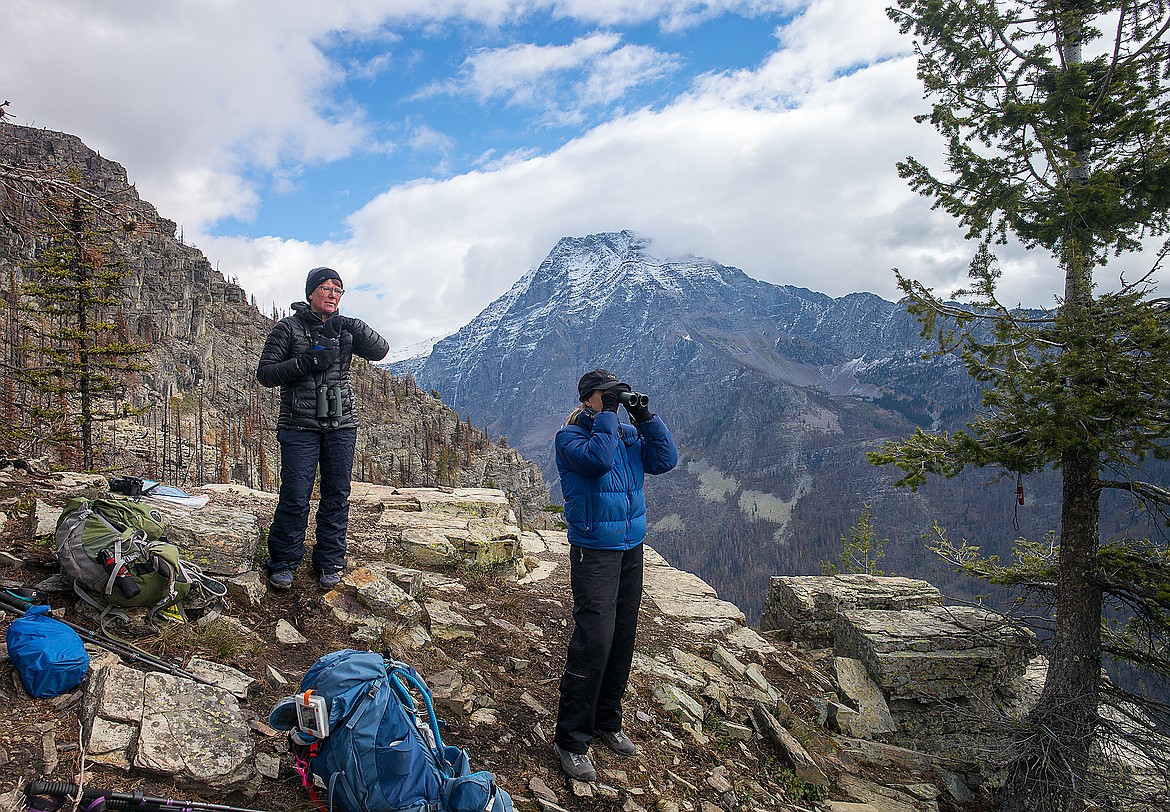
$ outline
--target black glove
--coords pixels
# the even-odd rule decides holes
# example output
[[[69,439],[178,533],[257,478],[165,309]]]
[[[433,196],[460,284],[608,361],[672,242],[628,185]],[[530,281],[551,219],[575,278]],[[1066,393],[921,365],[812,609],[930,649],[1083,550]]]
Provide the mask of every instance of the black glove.
[[[616,413],[619,405],[619,392],[624,391],[630,391],[630,388],[624,384],[620,384],[603,391],[602,395],[603,411],[612,412]]]
[[[337,356],[336,347],[326,346],[307,350],[299,355],[297,361],[298,367],[302,373],[310,373],[321,372],[332,366]]]
[[[326,321],[322,330],[321,335],[327,338],[335,339],[339,337],[342,331],[352,332],[352,328],[353,318],[335,314]]]
[[[643,405],[634,405],[626,404],[626,409],[631,419],[635,424],[644,422],[652,418],[654,414],[650,412],[647,406]]]

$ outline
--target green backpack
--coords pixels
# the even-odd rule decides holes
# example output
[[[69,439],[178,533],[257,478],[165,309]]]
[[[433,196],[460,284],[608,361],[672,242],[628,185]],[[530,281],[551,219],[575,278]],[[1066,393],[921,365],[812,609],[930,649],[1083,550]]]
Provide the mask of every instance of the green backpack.
[[[74,590],[83,600],[100,610],[103,632],[109,614],[126,618],[120,608],[148,608],[148,620],[153,620],[158,613],[172,608],[183,618],[183,602],[195,597],[216,598],[226,594],[226,586],[203,575],[199,567],[181,558],[179,548],[166,540],[164,515],[157,507],[135,500],[103,497],[91,500],[80,498],[70,501],[58,519],[55,534],[57,557],[63,573],[73,582]]]

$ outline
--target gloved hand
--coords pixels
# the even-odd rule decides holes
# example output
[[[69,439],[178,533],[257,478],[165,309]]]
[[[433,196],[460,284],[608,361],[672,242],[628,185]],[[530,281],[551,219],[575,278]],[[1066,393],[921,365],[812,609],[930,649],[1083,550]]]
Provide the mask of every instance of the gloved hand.
[[[298,367],[302,373],[312,373],[321,372],[329,368],[336,361],[337,352],[336,347],[326,346],[307,350],[298,356]]]
[[[603,411],[613,412],[616,413],[619,405],[619,392],[626,391],[631,391],[629,386],[623,383],[612,387],[602,392]]]
[[[352,318],[340,315],[336,313],[325,322],[324,327],[320,333],[327,338],[338,338],[342,331],[352,332]]]
[[[626,409],[631,419],[635,424],[647,421],[655,415],[650,411],[646,405],[634,405],[626,404]]]

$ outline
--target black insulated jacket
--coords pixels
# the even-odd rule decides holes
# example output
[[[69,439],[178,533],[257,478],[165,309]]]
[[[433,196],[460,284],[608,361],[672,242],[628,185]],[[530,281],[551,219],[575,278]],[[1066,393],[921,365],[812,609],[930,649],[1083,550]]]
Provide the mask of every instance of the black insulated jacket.
[[[388,354],[389,343],[361,319],[351,319],[351,327],[340,332],[337,358],[328,369],[317,373],[301,373],[297,358],[316,344],[325,342],[319,338],[325,323],[304,301],[292,304],[293,314],[277,322],[267,338],[258,363],[256,378],[261,385],[268,387],[281,386],[281,400],[278,427],[320,431],[357,427],[359,422],[354,406],[354,396],[349,374],[351,358],[354,354],[371,361],[379,361]],[[341,387],[343,408],[336,426],[317,418],[317,391],[319,386],[336,385]]]

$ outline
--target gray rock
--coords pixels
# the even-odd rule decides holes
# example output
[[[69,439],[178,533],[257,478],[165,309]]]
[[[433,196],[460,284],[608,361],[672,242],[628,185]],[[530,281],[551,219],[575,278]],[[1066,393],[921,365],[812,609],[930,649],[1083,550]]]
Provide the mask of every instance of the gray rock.
[[[711,770],[710,774],[705,778],[707,784],[720,793],[725,793],[733,790],[733,786],[727,777],[727,767],[720,765]]]
[[[146,678],[142,723],[132,767],[165,774],[182,783],[205,788],[226,789],[241,786],[254,774],[254,748],[248,725],[233,694],[225,690],[166,675],[148,674]]]
[[[63,593],[73,591],[72,583],[68,577],[61,573],[54,573],[36,584],[35,589],[41,593]]]
[[[847,611],[840,615],[836,623],[837,654],[860,660],[884,693],[891,699],[945,698],[985,696],[993,692],[997,686],[1023,674],[1036,648],[1035,638],[1029,630],[1005,620],[1002,616],[977,607],[946,607],[932,606],[906,611],[878,610]]]
[[[877,609],[900,610],[942,605],[943,599],[937,589],[925,581],[899,577],[848,574],[833,576],[775,576],[771,579],[769,592],[760,624],[761,631],[778,630],[789,639],[832,645],[836,618],[843,611],[858,609]]]
[[[538,777],[534,776],[529,781],[529,789],[537,799],[542,799],[553,804],[559,803],[559,799],[555,792],[542,780]]]
[[[277,641],[284,645],[294,646],[303,644],[309,641],[302,634],[286,620],[282,618],[276,622],[274,633]]]
[[[746,622],[743,612],[732,603],[721,600],[713,588],[695,575],[678,570],[670,566],[662,556],[647,546],[644,552],[644,584],[645,594],[661,612],[679,620],[694,619],[700,622],[694,625],[696,631],[707,636],[716,636]]]
[[[453,608],[451,603],[437,599],[433,599],[425,602],[425,607],[430,620],[430,631],[433,637],[442,640],[449,640],[464,637],[474,638],[477,633],[477,627],[460,614]]]
[[[108,720],[97,716],[90,726],[86,743],[87,758],[95,763],[129,772],[131,765],[132,749],[139,725]]]
[[[634,651],[632,666],[634,671],[652,677],[680,686],[684,689],[699,692],[706,683],[705,678],[697,678],[679,669],[674,668],[660,660],[651,658],[640,652]]]
[[[842,695],[857,713],[858,718],[841,726],[842,716],[837,713],[838,729],[848,734],[869,738],[879,734],[892,732],[896,729],[896,725],[880,689],[870,677],[863,664],[858,660],[845,657],[835,657],[834,662],[837,684]]]
[[[57,745],[54,733],[51,731],[45,731],[41,737],[41,767],[43,774],[48,775],[56,771],[59,763],[59,757]]]
[[[96,665],[91,661],[91,671],[86,686],[83,708],[83,724],[87,725],[98,718],[137,725],[141,723],[144,701],[145,677],[144,673],[117,663]]]
[[[781,725],[768,709],[760,703],[751,709],[751,717],[762,737],[773,743],[776,747],[785,763],[795,772],[797,776],[806,782],[826,786],[830,783],[826,775],[795,737]]]
[[[850,737],[840,736],[833,740],[844,754],[857,761],[883,767],[898,767],[927,773],[942,768],[952,770],[961,769],[962,765],[957,760],[934,754],[885,743]]]
[[[282,760],[277,756],[273,754],[264,752],[256,753],[255,762],[257,772],[264,777],[273,780],[279,779],[280,775]]]
[[[715,662],[721,665],[733,676],[740,678],[744,676],[747,667],[731,652],[723,646],[717,644],[713,650],[712,656]]]
[[[387,636],[392,633],[408,648],[424,645],[431,641],[431,635],[423,625],[424,615],[422,608],[391,577],[391,572],[384,568],[360,567],[344,574],[340,584],[322,598],[336,619],[355,629],[350,634],[357,640],[384,643]]]
[[[938,808],[936,797],[918,797],[902,790],[877,784],[846,773],[839,776],[837,782],[838,788],[854,800],[869,805],[878,812],[937,812]]]
[[[653,687],[653,697],[664,710],[681,720],[696,725],[701,725],[706,715],[702,705],[680,688],[673,684],[659,682]]]
[[[61,514],[63,505],[59,506],[47,503],[39,499],[34,499],[29,515],[29,523],[28,530],[31,536],[38,538],[48,536],[52,536],[55,532],[57,520]]]
[[[88,681],[82,717],[87,753],[97,762],[123,770],[135,768],[162,773],[179,782],[202,789],[211,788],[221,789],[239,786],[253,774],[251,734],[233,693],[165,674],[139,672],[116,663],[106,663],[95,668]]]
[[[547,718],[552,716],[551,712],[527,691],[523,691],[520,697],[520,701],[531,710],[539,717],[543,718]]]
[[[263,603],[267,590],[260,572],[255,570],[251,570],[241,574],[225,579],[224,582],[231,597],[250,607],[258,607]]]
[[[150,500],[152,505],[158,506],[166,518],[167,538],[183,550],[183,556],[202,568],[208,573],[233,576],[252,570],[260,537],[260,530],[254,513],[224,505],[218,505],[213,509],[201,508],[197,509],[158,500]]]
[[[186,669],[196,675],[213,683],[217,686],[231,693],[238,699],[246,699],[250,686],[254,683],[255,679],[237,669],[217,662],[199,658],[192,658],[187,664]]]
[[[387,542],[401,545],[407,553],[424,566],[467,563],[479,566],[492,566],[518,563],[522,557],[519,529],[503,492],[492,489],[461,488],[453,489],[396,488],[354,482],[350,502],[376,502],[383,508],[377,526],[368,534],[356,533],[352,544],[371,553],[385,553]]]
[[[460,716],[469,716],[473,711],[475,696],[473,691],[465,687],[461,675],[453,669],[444,669],[428,677],[428,686],[432,693],[433,702],[447,711]]]

